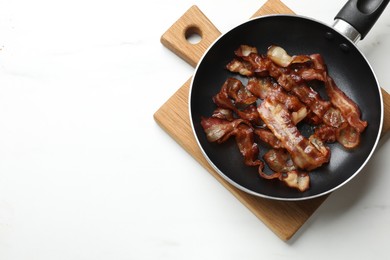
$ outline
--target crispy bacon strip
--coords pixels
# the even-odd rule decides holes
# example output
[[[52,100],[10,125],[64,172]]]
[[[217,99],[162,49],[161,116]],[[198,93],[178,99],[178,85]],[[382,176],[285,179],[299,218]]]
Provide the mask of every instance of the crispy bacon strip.
[[[327,68],[322,56],[323,55],[317,54],[313,54],[309,56],[313,64],[314,69],[318,70],[327,71]]]
[[[270,146],[276,149],[281,148],[283,147],[280,140],[273,134],[270,130],[262,128],[256,128],[254,131],[254,133],[258,136],[260,140],[264,142]]]
[[[261,99],[265,99],[268,95],[274,91],[276,91],[277,86],[273,83],[270,77],[261,77],[263,78],[255,77],[250,77],[246,86],[247,89],[255,96]]]
[[[361,120],[361,113],[359,108],[356,103],[352,100],[341,90],[337,86],[332,78],[328,76],[326,79],[325,84],[326,90],[331,102],[334,106],[340,110],[343,116],[348,122],[351,126],[355,128],[359,133],[363,132],[367,125],[366,121]]]
[[[254,74],[253,68],[252,67],[250,63],[241,61],[237,59],[234,59],[226,65],[226,67],[229,71],[233,72],[238,73],[244,76],[253,76]]]
[[[219,107],[232,110],[241,118],[248,120],[252,122],[257,125],[261,124],[260,123],[260,119],[258,114],[256,111],[256,107],[255,103],[257,99],[257,97],[251,94],[245,87],[240,80],[233,78],[228,78],[225,82],[221,88],[220,92],[216,94],[213,98],[214,103]]]
[[[284,149],[270,149],[263,157],[265,161],[272,170],[276,172],[281,172],[283,173],[291,171],[296,170],[296,168],[292,160],[291,159],[290,154]]]
[[[320,97],[319,93],[305,84],[300,84],[302,85],[296,85],[291,89],[291,93],[298,97],[300,101],[307,105],[310,110],[316,115],[321,118],[331,106],[330,102],[324,100]]]
[[[233,121],[234,119],[233,111],[229,109],[219,107],[215,109],[212,115],[213,118],[217,118],[224,119],[229,121]]]
[[[322,124],[315,129],[314,135],[323,142],[330,143],[332,143],[336,141],[336,136],[337,128],[332,127],[325,124]]]
[[[252,94],[264,100],[267,96],[271,96],[275,97],[278,102],[285,105],[288,110],[292,112],[292,119],[294,124],[296,125],[306,117],[308,113],[308,111],[305,106],[296,96],[286,93],[282,87],[276,83],[272,82],[272,81],[269,77],[261,78],[255,77],[251,77],[248,81],[247,88]]]
[[[274,179],[278,179],[283,182],[288,186],[292,188],[298,189],[299,191],[303,192],[309,189],[310,187],[310,177],[308,173],[304,172],[300,172],[296,170],[290,171],[285,173],[277,172],[270,175],[265,174],[259,167],[259,174],[262,178],[270,180]]]
[[[323,154],[322,151],[318,150],[308,139],[301,135],[301,134],[297,128],[292,122],[290,113],[280,104],[271,98],[266,98],[258,108],[258,111],[261,117],[267,126],[280,141],[285,149],[290,153],[293,161],[301,169],[307,170],[309,171],[319,167],[323,164],[328,162],[330,157],[330,150]]]
[[[240,151],[244,158],[244,163],[249,166],[256,166],[261,165],[264,163],[257,159],[259,153],[259,149],[257,143],[254,142],[254,138],[253,129],[247,125],[241,124],[236,129],[234,134],[235,136],[236,142]]]
[[[331,127],[338,128],[342,126],[345,122],[345,120],[339,109],[332,107],[330,107],[325,113],[322,118],[323,122],[327,125]]]
[[[358,131],[358,129],[347,124],[345,124],[345,126],[340,128],[336,130],[336,138],[338,142],[342,144],[345,148],[349,149],[353,149],[357,147],[358,146],[360,142],[360,138],[361,134]]]
[[[294,73],[288,68],[279,67],[274,63],[268,57],[255,53],[251,53],[247,56],[241,57],[243,61],[249,62],[255,75],[261,75],[263,76],[268,75],[274,78],[286,91],[290,91],[296,84],[302,80],[298,74]]]
[[[276,83],[272,82],[271,78],[267,77],[264,78],[252,77],[248,80],[247,88],[253,95],[263,99],[270,95],[274,96],[278,101],[286,105],[287,109],[291,111],[297,111],[301,109],[301,108],[305,106],[296,96],[288,94],[281,86]]]
[[[299,73],[302,78],[303,79],[307,81],[314,80],[316,80],[325,81],[327,69],[323,59],[321,55],[319,54],[311,54],[310,57],[311,64],[305,68],[300,69],[298,73]]]
[[[249,56],[252,53],[258,53],[257,48],[252,46],[246,45],[240,45],[238,49],[234,52],[236,56],[241,57]]]
[[[244,158],[244,163],[249,166],[257,166],[264,163],[257,159],[259,151],[258,145],[254,141],[254,135],[253,130],[249,122],[245,120],[241,119],[237,119],[230,121],[224,119],[212,117],[208,118],[202,117],[201,124],[206,134],[207,140],[210,142],[222,143],[229,139],[230,137],[234,136],[239,149]]]
[[[231,121],[213,117],[208,118],[202,117],[201,120],[201,124],[206,134],[206,137],[209,142],[214,142],[221,143],[225,142],[228,138],[234,134],[234,130],[236,129],[238,125],[243,124],[247,124],[245,125],[251,126],[249,122],[243,119],[238,119]]]
[[[267,57],[273,61],[273,62],[282,67],[287,67],[293,64],[300,64],[305,63],[311,60],[309,56],[305,55],[301,55],[291,56],[282,48],[278,46],[273,45],[268,48],[267,55]]]
[[[228,78],[223,85],[220,91],[216,96],[215,98],[219,99],[223,99],[224,101],[229,103],[230,102],[232,106],[246,106],[255,103],[257,99],[257,97],[253,95],[247,90],[240,80],[233,78]]]

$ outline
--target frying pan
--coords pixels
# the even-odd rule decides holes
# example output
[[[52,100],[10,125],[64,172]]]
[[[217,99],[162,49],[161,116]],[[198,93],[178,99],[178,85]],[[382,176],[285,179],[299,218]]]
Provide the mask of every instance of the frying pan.
[[[189,108],[191,125],[200,149],[208,162],[223,178],[236,187],[251,194],[266,198],[280,200],[303,200],[318,197],[331,192],[341,187],[359,173],[371,157],[379,141],[383,118],[383,103],[380,89],[375,75],[364,55],[355,47],[355,42],[364,38],[387,5],[389,0],[378,1],[372,0],[350,0],[340,11],[336,16],[333,28],[311,18],[294,15],[271,15],[252,19],[239,25],[217,39],[204,54],[195,70],[190,89]],[[260,177],[256,168],[244,165],[242,156],[233,137],[222,144],[211,143],[207,141],[206,136],[200,122],[202,116],[209,117],[216,107],[212,100],[228,77],[237,77],[246,85],[246,79],[226,70],[225,66],[233,59],[235,50],[242,44],[256,46],[260,53],[265,53],[270,45],[277,45],[283,47],[289,54],[307,54],[320,53],[323,57],[328,68],[329,74],[334,80],[340,89],[359,105],[362,115],[362,119],[368,121],[368,126],[362,134],[361,141],[358,148],[352,151],[348,151],[336,143],[329,145],[331,152],[331,158],[329,163],[315,170],[310,173],[311,182],[309,190],[303,192],[287,187],[284,183],[277,180],[267,180]],[[308,136],[311,130],[302,126],[301,131],[304,136]],[[259,159],[267,149],[260,145]]]

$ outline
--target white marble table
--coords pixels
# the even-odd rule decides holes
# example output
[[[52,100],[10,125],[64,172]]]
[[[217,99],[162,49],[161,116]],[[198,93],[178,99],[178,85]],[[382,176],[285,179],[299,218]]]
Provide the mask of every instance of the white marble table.
[[[291,259],[389,259],[388,238],[390,231],[390,174],[390,139],[386,136],[368,165],[356,178],[330,197],[289,242],[283,242],[228,192],[153,121],[153,114],[191,75],[194,69],[161,45],[160,36],[183,13],[195,3],[222,32],[247,19],[265,1],[209,1],[203,0],[131,1],[127,0],[93,1],[4,0],[0,4],[0,260],[103,259]],[[371,64],[382,87],[390,92],[390,6],[368,36],[358,45]],[[330,24],[344,2],[336,0],[321,1],[299,0],[284,0],[295,13],[313,17]]]

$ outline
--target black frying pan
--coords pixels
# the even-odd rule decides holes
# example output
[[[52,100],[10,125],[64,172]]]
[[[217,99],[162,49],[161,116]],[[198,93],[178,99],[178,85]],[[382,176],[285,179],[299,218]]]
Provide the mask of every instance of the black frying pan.
[[[198,64],[193,79],[190,92],[190,114],[192,126],[199,145],[206,159],[223,178],[238,188],[254,195],[267,198],[283,200],[301,200],[317,197],[331,192],[340,187],[354,177],[364,166],[372,155],[380,136],[383,118],[383,105],[381,93],[377,80],[369,64],[363,55],[353,43],[358,39],[363,39],[384,9],[389,1],[379,1],[371,0],[365,1],[353,0],[348,2],[335,18],[341,19],[340,26],[343,30],[344,20],[353,25],[342,34],[334,28],[309,18],[289,15],[273,15],[253,19],[236,27],[220,37],[208,50]],[[311,186],[309,190],[302,192],[288,187],[280,181],[262,179],[257,172],[257,167],[246,166],[233,138],[222,144],[211,143],[207,141],[204,131],[200,124],[201,116],[209,117],[216,107],[211,98],[218,93],[222,85],[228,77],[235,77],[241,79],[245,85],[245,79],[228,71],[224,67],[234,58],[234,51],[242,44],[256,46],[260,53],[265,53],[270,45],[274,44],[282,47],[290,54],[307,54],[320,53],[325,60],[330,75],[344,92],[357,103],[362,112],[362,119],[368,121],[368,126],[361,136],[361,142],[357,150],[351,151],[346,150],[336,143],[330,145],[332,155],[330,163],[311,172]],[[345,34],[354,39],[346,38]],[[260,158],[264,153],[260,152]],[[306,130],[302,129],[304,135]],[[261,146],[259,150],[264,151]]]

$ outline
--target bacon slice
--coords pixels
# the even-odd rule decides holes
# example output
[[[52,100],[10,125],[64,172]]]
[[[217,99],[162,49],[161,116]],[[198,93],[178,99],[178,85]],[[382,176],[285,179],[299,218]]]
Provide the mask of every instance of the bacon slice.
[[[296,170],[296,167],[291,159],[290,154],[284,149],[270,149],[263,157],[268,166],[274,171],[277,172],[281,172],[283,173],[291,171]]]
[[[314,68],[317,70],[327,71],[327,68],[323,58],[321,54],[311,54],[310,57],[311,60]]]
[[[250,77],[246,86],[247,89],[255,96],[261,99],[265,99],[268,95],[274,91],[276,91],[277,86],[273,83],[270,77],[261,77],[263,78],[255,77]]]
[[[286,106],[288,110],[293,111],[297,111],[301,109],[301,108],[305,106],[296,96],[288,94],[281,86],[276,83],[272,82],[271,78],[267,77],[264,78],[252,77],[248,80],[248,83],[246,87],[253,95],[263,99],[267,98],[267,96],[271,95],[275,97],[278,101],[282,103]]]
[[[257,125],[261,124],[259,116],[256,111],[256,107],[255,103],[257,99],[257,97],[251,94],[245,87],[240,80],[233,78],[228,78],[224,83],[219,93],[216,94],[213,98],[214,103],[218,106],[222,108],[229,109],[235,112],[239,117],[250,121]]]
[[[201,124],[206,134],[206,137],[209,142],[214,142],[221,143],[225,142],[228,138],[234,134],[234,130],[236,129],[238,125],[243,124],[250,126],[249,122],[243,119],[238,119],[231,121],[226,120],[218,118],[211,117],[209,118],[202,117],[201,120]]]
[[[311,64],[308,66],[301,68],[298,72],[302,78],[303,79],[307,81],[316,80],[325,81],[327,69],[323,59],[321,55],[319,54],[311,54],[310,57]]]
[[[330,107],[325,113],[322,118],[324,123],[329,126],[331,127],[338,128],[342,126],[345,122],[345,120],[340,110],[333,107]]]
[[[265,173],[260,170],[259,169],[259,174],[262,178],[270,180],[274,179],[278,179],[283,182],[288,186],[292,188],[298,189],[300,192],[304,192],[310,188],[310,177],[308,173],[304,172],[300,172],[296,170],[290,171],[285,173],[277,172],[270,175],[265,174]]]
[[[308,106],[309,109],[316,115],[321,118],[331,106],[331,103],[322,99],[319,94],[319,93],[305,84],[300,84],[302,85],[296,85],[291,89],[291,93],[298,97],[301,102]]]
[[[235,53],[236,56],[241,57],[249,56],[252,53],[258,53],[257,48],[253,47],[254,46],[244,45],[240,45],[238,49],[236,49],[234,53]]]
[[[340,110],[343,116],[348,122],[352,127],[356,128],[359,133],[363,132],[367,126],[367,122],[360,119],[361,117],[361,113],[359,108],[356,103],[352,100],[341,90],[337,86],[332,78],[328,76],[325,82],[326,90],[332,104]]]
[[[269,77],[261,78],[255,77],[251,77],[248,81],[246,88],[254,95],[264,100],[268,96],[273,96],[276,100],[282,104],[284,104],[289,111],[292,111],[292,119],[294,124],[298,124],[301,121],[307,116],[308,112],[305,106],[296,96],[286,93],[282,87],[276,83],[272,82],[272,81]]]
[[[241,61],[237,59],[234,59],[226,65],[226,67],[229,71],[233,72],[238,73],[244,76],[253,76],[254,74],[253,68],[252,67],[250,63]]]
[[[201,124],[206,134],[206,137],[209,142],[223,143],[231,137],[234,136],[239,149],[244,158],[244,163],[249,166],[258,166],[264,163],[257,159],[259,152],[258,145],[254,141],[254,135],[253,130],[250,123],[245,120],[241,119],[237,119],[230,121],[223,119],[212,117],[208,118],[202,117]]]
[[[215,98],[218,99],[223,99],[225,103],[226,102],[229,103],[233,106],[246,106],[255,103],[257,99],[257,97],[253,95],[247,90],[240,80],[233,78],[228,78],[223,85],[219,93],[217,94]]]
[[[268,49],[267,53],[267,57],[273,61],[273,62],[282,67],[287,67],[293,64],[300,64],[305,63],[312,60],[311,59],[310,57],[306,55],[302,55],[290,56],[284,49],[279,46],[271,45]]]
[[[285,68],[278,66],[274,63],[267,57],[256,53],[252,53],[247,56],[241,57],[243,61],[249,62],[255,75],[268,76],[268,75],[274,78],[286,91],[290,91],[297,83],[303,81],[298,74],[292,72],[289,68]]]
[[[236,142],[240,151],[244,158],[244,163],[249,166],[256,166],[264,164],[258,159],[257,158],[259,153],[259,149],[257,143],[254,142],[254,138],[253,129],[247,125],[241,124],[236,129],[234,133]]]
[[[267,126],[281,142],[283,146],[290,154],[295,165],[302,169],[309,171],[319,167],[323,164],[328,162],[330,157],[330,149],[324,154],[315,147],[308,139],[303,136],[292,122],[290,113],[281,104],[270,98],[266,98],[258,108],[260,116]]]
[[[270,146],[276,149],[281,148],[283,147],[280,140],[273,134],[270,130],[261,128],[258,128],[254,130],[254,133],[258,136],[260,140],[264,142]]]
[[[219,107],[215,109],[212,115],[213,118],[218,118],[230,121],[233,121],[234,119],[233,111],[229,109]]]
[[[356,148],[359,144],[360,142],[360,138],[361,134],[357,131],[359,130],[347,124],[345,126],[340,128],[336,130],[336,138],[338,142],[348,149],[352,149]]]
[[[336,136],[337,128],[332,127],[325,124],[323,124],[321,125],[315,129],[314,135],[323,142],[330,143],[332,143],[336,141]]]

